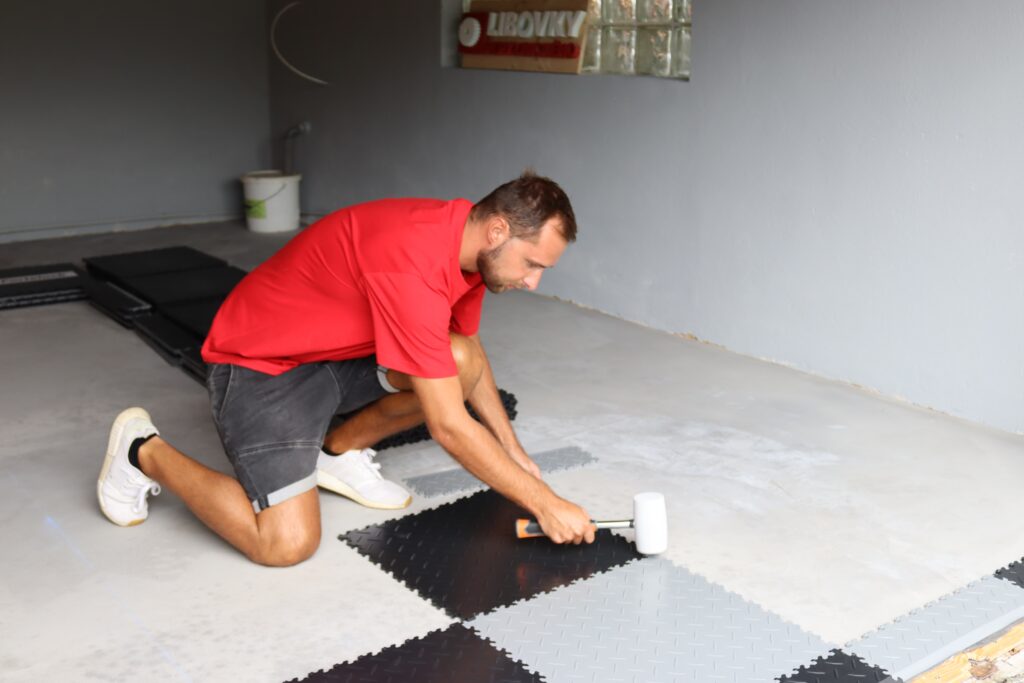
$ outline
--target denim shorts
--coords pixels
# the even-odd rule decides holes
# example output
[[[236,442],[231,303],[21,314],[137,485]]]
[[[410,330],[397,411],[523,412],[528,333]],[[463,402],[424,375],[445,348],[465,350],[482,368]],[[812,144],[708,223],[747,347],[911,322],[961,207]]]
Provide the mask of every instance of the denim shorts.
[[[231,364],[210,365],[207,379],[212,415],[226,453],[242,486],[257,513],[316,487],[316,461],[333,417],[360,409],[393,391],[384,378],[385,369],[378,366],[374,356],[350,360],[303,364],[279,375],[273,376]]]

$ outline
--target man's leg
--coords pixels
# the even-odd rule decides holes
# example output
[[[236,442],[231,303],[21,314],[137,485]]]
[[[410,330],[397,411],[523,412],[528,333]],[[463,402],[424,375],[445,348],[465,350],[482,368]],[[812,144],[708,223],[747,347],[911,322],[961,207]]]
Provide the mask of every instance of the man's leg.
[[[124,527],[143,523],[148,515],[147,496],[164,486],[176,493],[202,522],[256,563],[280,566],[293,565],[311,556],[318,546],[321,534],[316,469],[317,458],[326,428],[340,398],[339,387],[328,368],[317,364],[298,367],[275,377],[236,366],[212,365],[208,377],[212,414],[226,452],[238,479],[214,471],[181,453],[160,437],[147,412],[139,407],[123,411],[115,421],[97,487],[101,509],[110,520]]]
[[[159,436],[154,436],[139,447],[138,460],[143,473],[178,495],[198,518],[212,530],[254,562],[270,566],[287,566],[296,564],[310,557],[319,545],[321,529],[318,491],[314,488],[256,514],[246,493],[236,479],[208,468],[180,452]]]
[[[389,369],[388,380],[399,391],[384,397],[366,407],[330,432],[325,439],[325,447],[336,454],[351,450],[367,448],[387,437],[425,422],[424,417],[418,400],[412,390],[412,384],[406,374]],[[464,397],[470,397],[481,375],[484,361],[476,345],[464,336],[451,333],[452,353],[457,366]]]

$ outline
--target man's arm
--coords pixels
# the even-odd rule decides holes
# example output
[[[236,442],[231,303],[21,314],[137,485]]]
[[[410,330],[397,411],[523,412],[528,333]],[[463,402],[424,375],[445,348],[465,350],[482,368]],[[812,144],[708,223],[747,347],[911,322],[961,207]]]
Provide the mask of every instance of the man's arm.
[[[483,368],[475,389],[468,399],[470,403],[483,422],[498,441],[507,454],[511,457],[522,467],[537,478],[542,477],[538,467],[525,451],[517,437],[501,401],[489,362],[478,334],[467,337],[476,346],[483,361]]]
[[[489,485],[495,490],[535,515],[545,534],[557,543],[593,542],[595,529],[586,511],[574,504],[557,496],[544,482],[528,473],[509,458],[505,451],[488,429],[471,418],[464,406],[461,386],[457,377],[430,379],[411,377],[413,388],[422,407],[431,436],[471,473]]]

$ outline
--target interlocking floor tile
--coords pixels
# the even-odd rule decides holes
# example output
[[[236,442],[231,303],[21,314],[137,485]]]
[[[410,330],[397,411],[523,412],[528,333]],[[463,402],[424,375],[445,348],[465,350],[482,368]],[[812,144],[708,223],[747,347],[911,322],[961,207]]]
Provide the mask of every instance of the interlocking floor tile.
[[[0,310],[15,308],[61,303],[81,300],[88,297],[84,289],[68,289],[70,290],[53,291],[38,295],[31,295],[7,297],[0,297]]]
[[[179,272],[155,273],[123,278],[122,282],[125,288],[159,308],[170,304],[207,299],[223,298],[248,274],[244,270],[231,266],[219,266],[208,268],[188,270]]]
[[[808,666],[801,666],[797,672],[782,677],[778,683],[884,683],[894,681],[884,670],[867,664],[859,658],[839,650],[832,650],[828,657],[820,657],[812,664]]]
[[[845,649],[862,657],[867,661],[887,669],[894,678],[910,679],[974,644],[1024,617],[1024,589],[1010,582],[990,575],[899,619],[849,644]]]
[[[543,538],[517,540],[514,530],[515,519],[527,514],[492,490],[487,490],[436,508],[344,534],[340,538],[451,616],[463,619],[557,588],[640,557],[630,542],[606,530],[599,532],[594,545],[557,545]]]
[[[208,369],[206,364],[202,359],[199,348],[190,348],[181,353],[181,368],[191,377],[205,387]]]
[[[12,268],[0,270],[0,309],[56,303],[81,299],[85,298],[84,279],[75,267],[68,262],[48,265]]]
[[[472,619],[469,624],[551,683],[575,682],[612,683],[625,682],[768,683],[812,660],[830,648],[825,642],[734,594],[660,558],[647,558],[524,602]]]
[[[1009,581],[1024,589],[1024,560],[1020,560],[1012,563],[1006,567],[998,570],[995,574],[998,578]]]
[[[164,248],[85,258],[84,260],[90,272],[103,278],[118,281],[126,278],[156,273],[177,272],[202,268],[210,268],[227,265],[225,261],[187,246],[175,246]]]
[[[161,309],[164,315],[186,329],[198,336],[205,339],[212,324],[214,318],[224,300],[224,296],[162,305]]]
[[[422,496],[435,497],[486,486],[464,469],[459,467],[452,469],[410,478],[404,481],[410,489]],[[548,473],[582,466],[597,461],[590,454],[576,446],[571,446],[542,452],[531,456],[543,472]]]
[[[90,304],[125,327],[133,327],[133,319],[148,313],[152,308],[150,304],[112,283],[98,280],[88,276],[84,281]]]
[[[182,355],[192,349],[199,349],[202,344],[202,339],[197,337],[160,314],[147,314],[135,318],[134,322],[136,333],[159,354],[171,364],[179,366],[182,362]]]
[[[327,671],[316,672],[303,679],[303,683],[538,683],[543,680],[539,675],[533,674],[482,639],[471,630],[458,623],[440,631],[435,631],[422,638],[410,640],[400,645],[388,647],[378,654],[364,656],[352,662],[338,665]]]

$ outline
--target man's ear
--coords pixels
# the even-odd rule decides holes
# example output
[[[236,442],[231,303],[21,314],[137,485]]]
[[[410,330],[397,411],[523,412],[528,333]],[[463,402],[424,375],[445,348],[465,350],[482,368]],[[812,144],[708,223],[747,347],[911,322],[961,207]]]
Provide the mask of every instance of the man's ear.
[[[490,247],[495,247],[506,241],[510,232],[510,227],[508,221],[503,216],[497,215],[493,215],[488,219],[486,231],[487,242]]]

